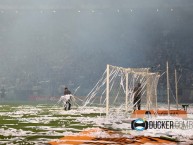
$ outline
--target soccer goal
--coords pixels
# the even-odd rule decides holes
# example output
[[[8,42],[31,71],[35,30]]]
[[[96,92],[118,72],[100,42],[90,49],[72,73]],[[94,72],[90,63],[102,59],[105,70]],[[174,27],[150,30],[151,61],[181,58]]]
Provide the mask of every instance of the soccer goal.
[[[152,110],[157,110],[157,86],[159,78],[159,77],[158,73],[152,73],[149,68],[125,68],[116,66],[108,65],[107,66],[106,70],[103,74],[101,78],[94,87],[89,94],[88,94],[84,103],[84,106],[92,106],[90,105],[97,106],[101,106],[106,108],[106,115],[111,114],[109,113],[119,111],[126,112],[133,110],[134,105],[134,97],[135,93],[134,90],[137,84],[141,83],[140,95],[141,93],[141,101],[142,109],[149,110],[154,109]]]

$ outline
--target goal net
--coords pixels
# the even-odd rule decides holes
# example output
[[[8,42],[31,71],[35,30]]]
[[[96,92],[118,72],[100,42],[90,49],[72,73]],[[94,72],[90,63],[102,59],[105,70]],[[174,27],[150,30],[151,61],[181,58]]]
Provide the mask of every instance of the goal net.
[[[149,68],[124,68],[116,66],[108,65],[106,70],[103,74],[101,78],[87,96],[84,102],[83,106],[97,106],[106,107],[106,113],[107,115],[111,113],[112,112],[118,112],[122,111],[125,112],[132,111],[134,107],[136,102],[134,101],[135,93],[135,89],[138,84],[140,84],[140,98],[141,109],[144,110],[152,110],[150,109],[156,110],[157,108],[157,86],[159,78],[159,77],[158,73],[152,73]]]

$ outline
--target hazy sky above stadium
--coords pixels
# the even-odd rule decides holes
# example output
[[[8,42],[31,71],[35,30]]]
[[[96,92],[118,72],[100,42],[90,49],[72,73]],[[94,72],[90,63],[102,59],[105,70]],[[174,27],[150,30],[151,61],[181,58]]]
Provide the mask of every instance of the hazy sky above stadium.
[[[1,50],[0,57],[1,62],[0,73],[0,77],[6,79],[22,77],[26,74],[33,74],[43,80],[49,77],[49,72],[62,71],[67,80],[73,80],[76,74],[76,79],[87,78],[93,76],[99,77],[104,70],[107,64],[117,65],[127,67],[150,67],[160,62],[155,61],[157,57],[163,57],[158,54],[154,54],[154,49],[169,49],[177,46],[179,55],[181,49],[189,49],[172,42],[182,38],[189,44],[193,43],[186,37],[192,36],[192,12],[191,8],[192,3],[177,1],[173,2],[159,1],[98,1],[57,1],[45,0],[41,1],[5,0],[0,2],[0,49]],[[164,62],[169,57],[167,56],[162,59]],[[181,38],[176,39],[176,35],[180,35]],[[189,54],[183,54],[184,57]]]

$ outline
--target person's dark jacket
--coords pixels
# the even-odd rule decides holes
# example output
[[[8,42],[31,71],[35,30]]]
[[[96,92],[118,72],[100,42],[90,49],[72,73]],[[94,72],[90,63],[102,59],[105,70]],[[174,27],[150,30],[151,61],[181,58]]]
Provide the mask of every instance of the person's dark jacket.
[[[134,90],[134,94],[135,92],[134,97],[134,103],[142,101],[141,100],[141,87],[135,87]]]

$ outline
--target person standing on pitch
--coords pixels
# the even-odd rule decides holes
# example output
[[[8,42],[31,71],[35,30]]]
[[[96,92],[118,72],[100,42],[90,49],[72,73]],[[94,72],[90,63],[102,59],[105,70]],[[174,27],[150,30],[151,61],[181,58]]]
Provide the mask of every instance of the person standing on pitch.
[[[138,110],[142,109],[141,108],[141,94],[142,88],[141,87],[141,83],[137,83],[139,84],[134,88],[134,102],[133,100],[134,107],[134,111],[135,111],[137,106]]]
[[[69,98],[68,98],[64,107],[65,110],[70,110],[71,108],[71,99],[72,101],[71,90],[70,92],[66,86],[64,89],[64,96],[69,96]]]

